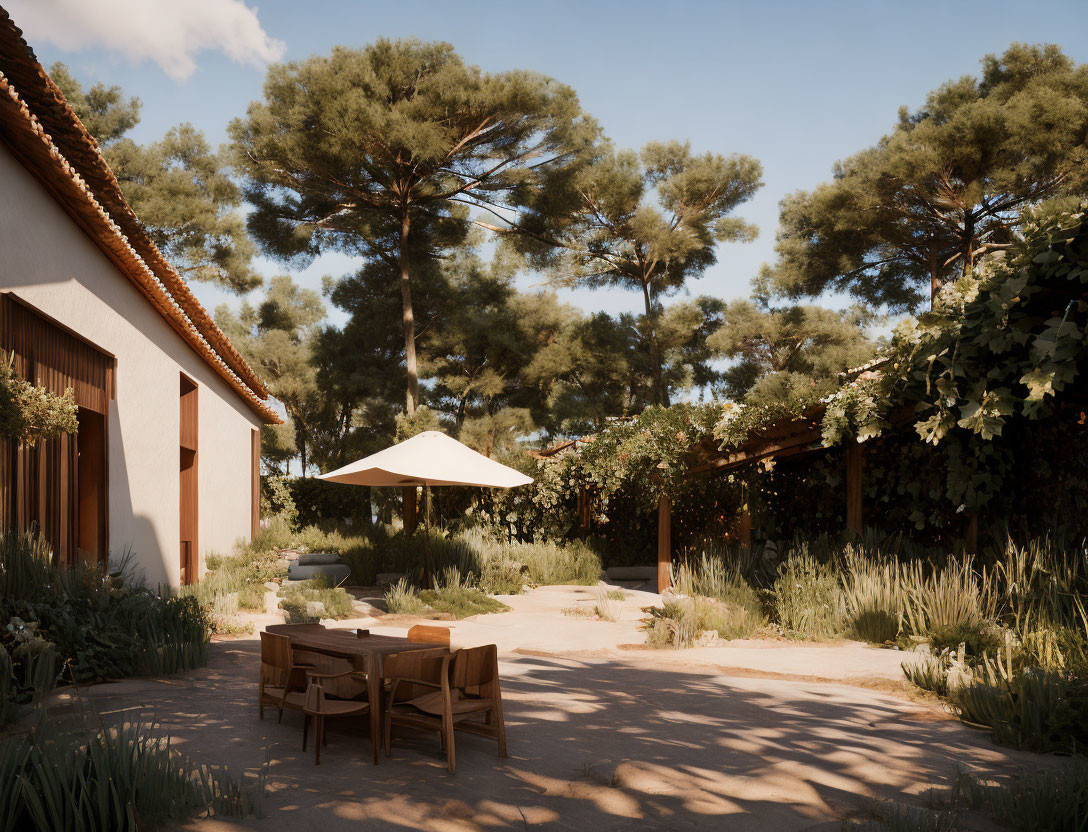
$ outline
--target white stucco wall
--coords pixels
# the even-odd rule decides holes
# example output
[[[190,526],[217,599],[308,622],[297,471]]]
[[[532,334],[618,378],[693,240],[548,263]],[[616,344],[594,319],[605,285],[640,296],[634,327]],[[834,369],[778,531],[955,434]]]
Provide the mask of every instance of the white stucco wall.
[[[9,290],[117,358],[116,399],[111,405],[109,428],[109,525],[111,557],[130,548],[150,584],[179,582],[179,488],[180,372],[185,373],[199,384],[198,451],[199,547],[202,562],[208,551],[228,552],[236,539],[249,537],[251,525],[251,431],[260,426],[260,418],[174,330],[0,142],[0,290]]]

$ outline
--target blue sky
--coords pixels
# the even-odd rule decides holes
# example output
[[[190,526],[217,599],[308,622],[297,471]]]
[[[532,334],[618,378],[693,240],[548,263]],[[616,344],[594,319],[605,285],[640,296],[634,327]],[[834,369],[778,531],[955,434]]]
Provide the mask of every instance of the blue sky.
[[[697,151],[750,153],[764,162],[766,186],[738,214],[761,226],[757,242],[720,248],[718,265],[691,286],[691,293],[731,298],[745,295],[761,263],[772,260],[778,201],[790,191],[810,188],[828,178],[833,162],[873,143],[893,125],[899,105],[919,106],[928,90],[951,78],[976,72],[983,54],[1002,51],[1011,41],[1056,42],[1078,62],[1088,61],[1088,4],[1082,2],[747,2],[552,2],[547,4],[454,2],[368,2],[249,0],[261,27],[288,61],[326,52],[334,45],[362,46],[380,36],[448,40],[469,61],[493,72],[517,67],[538,70],[571,85],[617,146],[636,147],[651,139],[688,139]],[[259,95],[265,69],[258,64],[232,61],[221,51],[193,51],[197,69],[181,81],[126,47],[109,48],[86,28],[62,33],[63,7],[78,9],[78,0],[13,0],[6,4],[44,64],[65,60],[82,81],[118,84],[143,100],[143,120],[133,137],[141,141],[156,139],[173,124],[191,121],[215,143],[225,140],[227,123]],[[637,294],[610,290],[561,293],[586,309],[637,310],[641,303]],[[174,0],[166,26],[176,27],[191,9],[213,14],[239,0]],[[345,258],[324,258],[298,277],[317,289],[322,274],[340,275],[352,268]],[[118,14],[117,26],[126,25],[125,0],[95,0],[96,16]],[[211,308],[225,298],[220,292],[196,285],[198,296]],[[30,17],[52,4],[58,14],[24,22],[20,10]],[[285,271],[275,263],[260,263],[266,275]],[[144,52],[155,53],[155,35],[150,34]]]

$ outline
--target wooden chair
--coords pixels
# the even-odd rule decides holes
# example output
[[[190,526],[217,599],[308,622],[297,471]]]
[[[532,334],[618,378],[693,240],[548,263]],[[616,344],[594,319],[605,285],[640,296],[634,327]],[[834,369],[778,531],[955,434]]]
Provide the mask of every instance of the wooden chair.
[[[438,627],[423,625],[415,625],[408,630],[407,637],[409,641],[420,643],[429,643],[446,646],[450,646],[450,628]]]
[[[320,673],[335,676],[342,675],[346,678],[336,678],[324,685],[326,695],[344,699],[354,699],[366,694],[365,674],[360,681],[346,676],[354,669],[351,662],[324,654],[301,649],[292,649],[296,665],[310,668]],[[350,634],[343,630],[330,630],[320,623],[300,623],[296,624],[278,624],[266,626],[264,632],[287,635],[293,632],[317,632],[332,635],[355,638],[360,631]],[[305,685],[298,689],[304,691]]]
[[[292,707],[287,701],[289,693],[302,692],[306,689],[306,671],[313,666],[299,663],[294,655],[289,638],[285,635],[263,631],[260,633],[261,643],[261,661],[258,704],[259,718],[263,719],[264,704],[271,703],[278,708],[280,722],[285,707]]]
[[[385,675],[392,680],[388,707],[385,714],[384,741],[387,756],[391,755],[391,730],[394,723],[438,732],[441,736],[451,775],[457,771],[454,736],[455,729],[497,738],[499,757],[507,757],[505,729],[502,711],[497,662],[497,649],[494,644],[457,651],[453,656],[444,658],[438,671],[434,671],[435,655],[428,655],[431,665],[427,668],[422,653],[432,654],[432,650],[397,654],[386,658]],[[396,690],[401,681],[432,686],[438,689],[403,702],[396,701]],[[472,717],[482,717],[484,721],[476,721]],[[413,655],[419,664],[413,665]]]
[[[315,766],[320,764],[320,750],[322,745],[328,745],[325,733],[325,718],[339,718],[366,715],[369,711],[369,702],[355,700],[326,699],[322,680],[333,680],[347,676],[364,676],[353,671],[348,671],[344,673],[326,674],[307,672],[308,684],[305,693],[289,693],[289,699],[304,714],[303,737],[303,750],[306,750],[310,720],[314,721]]]

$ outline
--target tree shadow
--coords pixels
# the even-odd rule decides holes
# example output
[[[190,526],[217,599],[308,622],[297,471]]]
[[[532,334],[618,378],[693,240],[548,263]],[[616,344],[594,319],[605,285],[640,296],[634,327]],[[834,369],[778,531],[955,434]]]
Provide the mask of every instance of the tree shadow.
[[[106,720],[156,719],[180,747],[199,760],[253,770],[269,760],[268,818],[257,822],[194,821],[183,828],[356,829],[492,830],[546,824],[585,830],[652,828],[802,829],[856,812],[870,797],[897,797],[950,782],[958,766],[998,773],[1040,758],[993,746],[988,737],[892,696],[848,686],[720,675],[714,672],[655,669],[651,663],[506,656],[501,664],[510,758],[498,759],[494,741],[470,735],[457,735],[458,774],[449,776],[437,735],[405,733],[394,738],[393,757],[373,766],[365,719],[331,724],[320,767],[301,747],[301,716],[288,711],[280,724],[271,708],[260,722],[255,711],[259,644],[249,640],[214,643],[209,667],[178,677],[149,681],[138,690],[100,700],[99,708]]]

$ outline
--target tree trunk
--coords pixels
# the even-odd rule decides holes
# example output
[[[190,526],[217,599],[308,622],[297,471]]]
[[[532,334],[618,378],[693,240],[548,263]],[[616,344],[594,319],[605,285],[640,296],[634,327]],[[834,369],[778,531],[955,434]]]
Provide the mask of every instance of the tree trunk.
[[[669,406],[669,398],[664,383],[662,359],[656,333],[656,315],[650,293],[648,280],[643,280],[642,285],[648,331],[649,349],[653,380],[654,403],[665,407]]]
[[[941,288],[941,283],[938,272],[937,259],[937,254],[935,250],[930,250],[929,261],[931,280],[931,311],[934,305],[936,296]]]
[[[408,384],[406,394],[406,415],[410,418],[414,418],[418,402],[418,374],[415,343],[415,329],[408,260],[408,243],[410,220],[406,205],[402,215],[399,256],[400,276],[400,283],[402,298],[402,314],[405,343],[406,366],[408,377]]]
[[[307,469],[308,461],[306,441],[301,431],[297,426],[296,421],[296,445],[299,451],[301,467],[301,476],[305,478]]]
[[[965,211],[964,222],[964,232],[963,243],[964,247],[963,256],[963,267],[964,275],[968,274],[973,267],[974,255],[975,216],[969,209]]]

